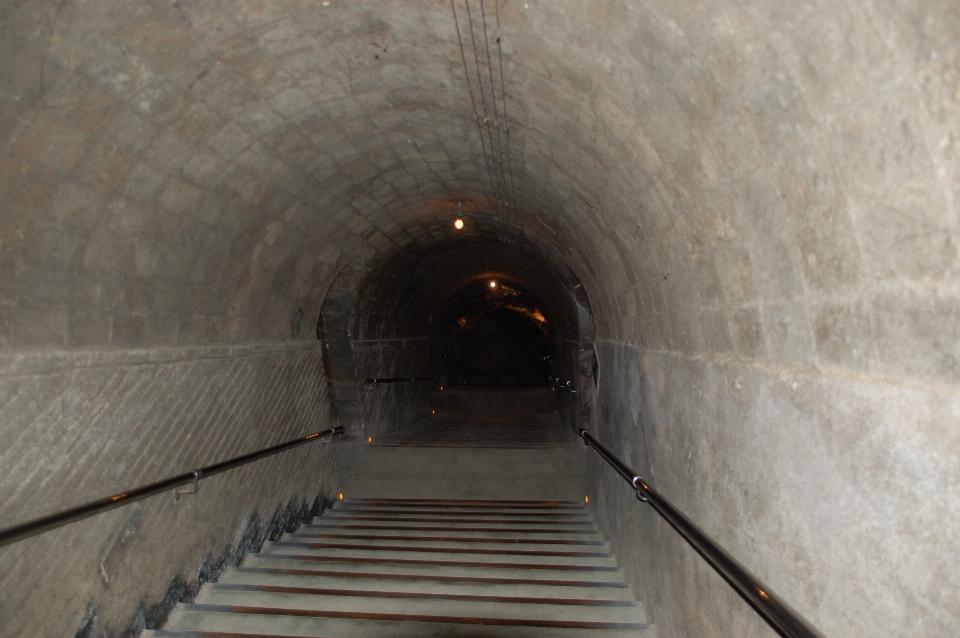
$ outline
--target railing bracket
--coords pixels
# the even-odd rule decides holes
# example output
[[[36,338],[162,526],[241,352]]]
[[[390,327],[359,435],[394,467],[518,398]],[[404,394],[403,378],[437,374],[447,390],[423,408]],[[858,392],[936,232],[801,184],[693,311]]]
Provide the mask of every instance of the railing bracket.
[[[631,484],[636,492],[637,499],[642,502],[646,503],[650,501],[646,496],[643,491],[643,487],[637,484],[639,483],[645,483],[645,479],[640,476],[636,476],[631,480]]]
[[[189,490],[182,488],[176,490],[174,495],[175,501],[179,501],[181,496],[186,495],[195,494],[199,492],[199,480],[202,475],[202,471],[193,470],[190,472],[193,476],[192,483],[193,489]]]

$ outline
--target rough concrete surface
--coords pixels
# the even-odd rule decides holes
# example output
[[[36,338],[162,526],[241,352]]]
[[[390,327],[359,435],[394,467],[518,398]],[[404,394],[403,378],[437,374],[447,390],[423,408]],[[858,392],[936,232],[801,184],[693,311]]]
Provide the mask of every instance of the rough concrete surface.
[[[364,435],[377,441],[403,427],[415,423],[430,414],[432,395],[437,385],[434,381],[422,380],[407,383],[367,384],[366,379],[410,377],[425,379],[432,376],[429,340],[417,339],[354,341],[353,348],[360,379],[364,421]]]
[[[158,350],[189,360],[191,349],[298,345],[312,362],[312,329],[330,284],[349,265],[362,277],[392,272],[388,286],[362,288],[351,312],[392,330],[353,338],[421,339],[444,326],[423,327],[463,278],[497,271],[515,278],[551,304],[564,352],[555,373],[575,377],[588,299],[601,362],[597,428],[665,491],[831,636],[949,637],[960,633],[957,575],[957,390],[960,383],[960,5],[954,0],[715,0],[439,0],[223,1],[26,0],[0,4],[0,352],[62,361]],[[0,436],[39,468],[62,467],[45,482],[6,459],[0,469],[2,520],[29,515],[25,493],[50,504],[63,502],[64,482],[92,495],[129,458],[164,449],[188,466],[187,449],[226,455],[292,433],[321,408],[278,416],[271,429],[203,428],[230,396],[262,398],[262,415],[273,409],[261,386],[236,385],[227,356],[219,367],[139,365],[137,369],[198,388],[186,428],[175,395],[144,403],[145,389],[173,384],[126,375],[103,380],[103,366],[81,373],[19,373],[33,389],[3,394]],[[597,510],[621,556],[637,556],[632,578],[661,584],[647,605],[662,637],[760,635],[769,630],[661,526],[594,473]],[[63,426],[107,433],[98,445],[50,448],[51,432],[28,425],[63,407]],[[48,617],[51,566],[35,557],[39,571],[23,580],[49,588],[34,600],[17,588],[20,619]],[[109,404],[83,418],[71,411],[70,393],[112,387]],[[59,610],[53,636],[83,614],[86,596],[58,596]],[[154,416],[156,437],[137,429],[122,411],[139,409]],[[305,474],[279,486],[270,504],[305,493]],[[236,502],[223,529],[235,530],[251,505]],[[327,403],[324,382],[302,400]],[[10,552],[39,557],[37,540]],[[619,529],[633,515],[641,541]],[[217,552],[227,539],[220,533],[202,551]],[[111,597],[112,619],[131,598]],[[86,594],[81,577],[57,577]],[[161,466],[142,464],[143,477],[160,475]],[[451,224],[459,210],[467,223],[460,233]]]
[[[263,345],[48,355],[0,355],[0,503],[5,527],[277,444],[330,426],[319,348],[276,344]],[[1,636],[73,636],[91,610],[97,616],[87,635],[115,635],[138,622],[137,611],[159,605],[173,582],[195,583],[199,571],[210,570],[226,551],[236,553],[238,544],[286,506],[311,508],[316,499],[331,500],[338,489],[336,467],[331,450],[316,443],[201,481],[199,493],[176,501],[171,491],[0,549]]]
[[[899,635],[949,635],[953,630],[960,589],[960,541],[954,533],[960,523],[960,469],[949,443],[956,443],[956,433],[937,432],[937,422],[958,414],[960,397],[939,387],[899,385],[876,379],[827,378],[798,369],[704,359],[604,343],[606,388],[601,383],[597,431],[600,437],[679,508],[828,635],[891,635],[891,627],[904,627]],[[666,634],[705,635],[725,631],[744,636],[776,635],[758,619],[732,611],[747,608],[695,552],[647,507],[635,502],[631,489],[595,457],[590,464],[591,494],[622,561],[634,563],[635,584],[659,612],[656,623]],[[677,386],[688,389],[682,394],[667,391]]]
[[[433,448],[390,447],[356,443],[343,446],[338,450],[345,497],[437,499],[561,500],[582,502],[586,494],[586,451],[576,447],[541,450],[527,449],[484,449],[467,447]]]

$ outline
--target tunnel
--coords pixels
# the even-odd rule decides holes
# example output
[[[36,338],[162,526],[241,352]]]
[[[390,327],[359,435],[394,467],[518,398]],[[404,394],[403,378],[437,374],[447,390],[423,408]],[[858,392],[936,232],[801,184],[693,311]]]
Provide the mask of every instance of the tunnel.
[[[879,2],[637,0],[160,1],[15,0],[0,7],[0,529],[337,426],[337,440],[311,443],[200,481],[195,494],[159,495],[0,547],[0,636],[132,636],[162,627],[174,609],[262,546],[326,513],[353,489],[357,468],[395,472],[381,487],[424,498],[447,498],[465,472],[500,472],[515,499],[575,497],[590,513],[660,638],[778,635],[576,432],[584,430],[611,450],[827,636],[955,637],[960,629],[960,4],[950,0]],[[403,466],[382,461],[390,454],[427,454]],[[534,457],[554,474],[536,483]]]

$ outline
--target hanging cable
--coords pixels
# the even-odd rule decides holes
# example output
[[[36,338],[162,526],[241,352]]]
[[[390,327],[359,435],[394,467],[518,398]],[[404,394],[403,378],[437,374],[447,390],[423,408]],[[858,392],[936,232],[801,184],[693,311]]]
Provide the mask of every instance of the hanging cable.
[[[483,83],[483,76],[480,64],[480,56],[477,45],[476,29],[474,23],[470,6],[470,0],[465,0],[465,4],[470,28],[471,41],[477,74],[477,80],[480,97],[480,101],[483,111],[484,123],[487,129],[487,134],[490,145],[491,154],[496,153],[493,142],[493,136],[490,125],[490,119],[487,107],[487,103]],[[498,218],[501,211],[502,195],[502,185],[501,185],[495,162],[492,162],[493,173],[496,179],[494,189],[498,205]]]
[[[504,196],[508,195],[508,188],[505,171],[503,143],[500,132],[500,118],[497,105],[496,88],[494,77],[492,60],[490,52],[488,31],[484,0],[480,0],[481,13],[483,29],[484,44],[491,90],[494,114],[494,127],[496,131],[497,153],[498,155],[496,168],[499,174]],[[509,202],[503,201],[505,207]],[[506,196],[500,199],[506,200]]]
[[[517,197],[512,160],[510,137],[510,125],[507,110],[507,95],[505,85],[505,76],[504,72],[501,29],[499,6],[501,0],[495,0],[495,10],[497,30],[496,45],[497,43],[501,88],[501,98],[503,102],[503,114],[504,130],[506,142],[506,152],[507,170],[510,180],[512,205],[516,206]]]
[[[470,77],[470,73],[466,57],[458,18],[454,0],[451,0],[451,7],[455,23],[460,51],[471,101],[471,103],[480,136],[484,164],[486,168],[492,189],[496,190],[495,181],[490,171],[489,162],[487,158],[486,144],[484,139],[483,130]]]

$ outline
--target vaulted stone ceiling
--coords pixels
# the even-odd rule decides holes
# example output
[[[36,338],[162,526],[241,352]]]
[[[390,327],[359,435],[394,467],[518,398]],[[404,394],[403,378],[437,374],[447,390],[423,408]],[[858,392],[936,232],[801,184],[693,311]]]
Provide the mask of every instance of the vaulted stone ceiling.
[[[367,259],[413,242],[428,244],[450,240],[455,203],[463,202],[470,231],[517,234],[566,260],[584,283],[596,308],[599,333],[674,349],[883,371],[906,367],[922,376],[956,377],[955,356],[929,368],[932,344],[923,334],[954,304],[957,277],[957,38],[957,4],[946,1],[905,4],[726,3],[366,2],[37,2],[7,3],[3,9],[3,264],[0,336],[6,348],[205,343],[287,338],[290,315],[299,307],[316,308],[338,265],[355,255]],[[871,346],[893,328],[870,308],[879,300],[893,311],[920,312],[911,348]],[[927,314],[910,295],[930,292],[939,300]],[[923,291],[900,294],[919,281]]]

